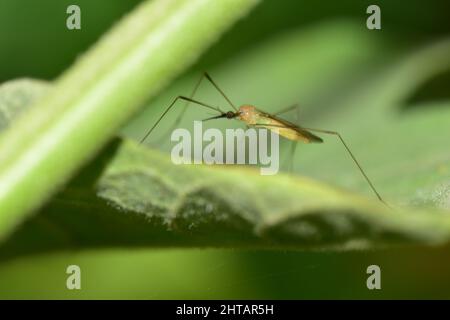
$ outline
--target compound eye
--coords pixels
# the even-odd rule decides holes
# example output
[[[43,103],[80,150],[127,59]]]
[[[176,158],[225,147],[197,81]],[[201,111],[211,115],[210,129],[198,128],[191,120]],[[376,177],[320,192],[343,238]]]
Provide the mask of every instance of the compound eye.
[[[234,117],[234,113],[230,111],[228,112],[227,113],[227,118],[233,118]]]

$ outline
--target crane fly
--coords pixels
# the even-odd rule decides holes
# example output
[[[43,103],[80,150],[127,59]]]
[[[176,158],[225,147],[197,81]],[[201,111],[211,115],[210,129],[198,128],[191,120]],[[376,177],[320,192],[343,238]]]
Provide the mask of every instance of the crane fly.
[[[292,110],[296,105],[275,114],[270,114],[259,109],[252,105],[246,104],[237,108],[213,80],[208,73],[204,72],[191,93],[190,97],[182,96],[177,96],[162,114],[141,140],[142,144],[164,117],[180,99],[186,102],[182,111],[177,118],[172,128],[176,127],[180,122],[187,107],[190,103],[215,111],[218,115],[204,119],[203,121],[207,121],[217,119],[234,119],[244,122],[248,127],[265,128],[274,132],[288,140],[295,142],[308,143],[322,143],[323,139],[313,133],[322,134],[333,135],[337,137],[359,170],[378,199],[382,202],[387,205],[378,192],[350,149],[340,134],[336,131],[301,127],[277,116],[278,114]],[[225,99],[234,110],[224,111],[218,107],[193,99],[194,96],[200,84],[205,77]]]

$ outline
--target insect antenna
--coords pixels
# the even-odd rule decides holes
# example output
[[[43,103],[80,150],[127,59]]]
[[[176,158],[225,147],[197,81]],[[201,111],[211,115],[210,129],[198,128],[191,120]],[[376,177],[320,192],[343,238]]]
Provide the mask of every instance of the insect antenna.
[[[207,72],[203,72],[192,91],[189,97],[191,99],[193,99],[200,85],[205,77],[214,87],[225,99],[230,105],[233,109],[237,111],[236,107],[234,105],[231,101],[226,95],[220,88]],[[179,125],[189,105],[190,101],[186,101],[186,102],[182,108],[182,110],[179,114],[175,120],[173,124],[166,133],[161,136],[163,138],[175,128]]]

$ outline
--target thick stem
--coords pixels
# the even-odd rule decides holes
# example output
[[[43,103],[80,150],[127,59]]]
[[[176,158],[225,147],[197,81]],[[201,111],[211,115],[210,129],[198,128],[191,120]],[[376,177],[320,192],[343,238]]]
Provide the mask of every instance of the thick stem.
[[[0,137],[0,238],[5,236],[31,212],[40,206],[62,185],[69,179],[80,166],[95,155],[147,98],[153,95],[190,64],[229,26],[252,7],[258,0],[158,0],[144,2],[102,39],[57,80],[52,90],[35,106]]]

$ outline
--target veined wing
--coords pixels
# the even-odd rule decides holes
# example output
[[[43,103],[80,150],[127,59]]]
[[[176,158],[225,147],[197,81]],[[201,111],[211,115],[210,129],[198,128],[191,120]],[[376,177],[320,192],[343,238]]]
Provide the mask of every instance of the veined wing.
[[[268,119],[265,126],[270,129],[270,127],[275,128],[280,128],[278,130],[279,134],[291,140],[300,140],[307,143],[319,143],[323,142],[323,140],[309,131],[298,126],[288,121],[266,113],[262,113],[264,117]]]

